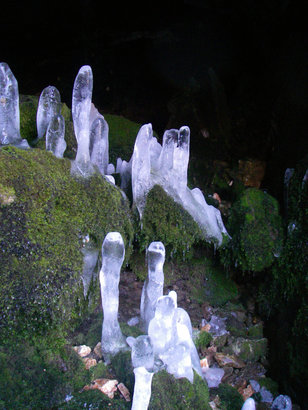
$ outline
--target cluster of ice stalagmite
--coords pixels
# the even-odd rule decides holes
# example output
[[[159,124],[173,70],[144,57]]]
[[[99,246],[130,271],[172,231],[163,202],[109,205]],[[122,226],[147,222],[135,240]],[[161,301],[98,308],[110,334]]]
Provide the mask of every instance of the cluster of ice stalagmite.
[[[246,399],[243,405],[241,410],[255,410],[256,408],[255,402],[253,398],[250,398]]]
[[[103,242],[102,249],[102,265],[99,276],[100,280],[101,294],[102,304],[104,316],[102,328],[102,337],[101,341],[103,357],[106,362],[109,362],[111,357],[119,352],[127,348],[126,340],[121,331],[118,320],[119,294],[119,284],[121,267],[124,259],[125,253],[124,243],[121,235],[117,232],[109,232],[106,236]]]
[[[26,140],[21,138],[20,131],[19,93],[18,84],[16,79],[7,63],[3,62],[0,65],[0,145],[14,145],[20,148],[27,149],[30,147]]]
[[[74,130],[78,145],[76,157],[72,164],[72,174],[79,175],[86,177],[91,176],[95,171],[96,166],[103,175],[109,172],[114,172],[114,168],[108,168],[109,153],[108,140],[108,125],[104,118],[95,107],[92,102],[93,78],[92,70],[90,66],[86,65],[81,67],[76,77],[73,88],[72,107],[72,114]]]
[[[131,161],[132,168],[131,172],[133,199],[138,209],[141,220],[144,211],[147,195],[153,186],[157,184],[161,186],[172,198],[186,209],[199,225],[202,230],[206,240],[221,245],[224,235],[228,236],[221,217],[220,211],[216,208],[207,204],[205,199],[200,189],[196,188],[190,190],[187,186],[187,174],[189,159],[190,133],[189,127],[183,126],[179,130],[175,129],[168,130],[164,133],[162,146],[159,144],[153,133],[151,124],[145,124],[140,129],[137,136]],[[122,169],[118,172],[122,173]]]
[[[60,94],[56,87],[52,86],[47,86],[42,92],[39,99],[36,122],[37,126],[38,140],[46,136],[46,150],[52,152],[57,158],[62,158],[66,148],[65,135],[65,122],[64,118],[61,114],[61,99]]]

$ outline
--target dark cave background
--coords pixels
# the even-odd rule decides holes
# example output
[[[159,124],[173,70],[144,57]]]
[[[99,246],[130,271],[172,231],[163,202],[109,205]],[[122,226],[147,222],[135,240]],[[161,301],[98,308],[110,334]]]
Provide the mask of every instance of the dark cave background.
[[[7,2],[1,6],[1,38],[0,51],[1,61],[8,63],[18,82],[20,94],[40,94],[44,87],[55,85],[60,92],[62,100],[71,108],[73,83],[80,67],[88,63],[92,67],[94,79],[93,101],[100,112],[118,114],[142,124],[151,122],[155,131],[161,138],[165,129],[188,125],[191,130],[191,157],[200,167],[200,180],[205,179],[215,160],[226,162],[232,168],[242,159],[252,158],[266,161],[266,171],[261,186],[279,200],[283,212],[283,181],[285,169],[294,166],[307,155],[308,85],[307,77],[308,61],[307,8],[303,2],[292,0],[189,0],[145,2],[138,4],[134,2],[108,2],[91,0],[61,1],[57,0],[52,2],[16,1]]]

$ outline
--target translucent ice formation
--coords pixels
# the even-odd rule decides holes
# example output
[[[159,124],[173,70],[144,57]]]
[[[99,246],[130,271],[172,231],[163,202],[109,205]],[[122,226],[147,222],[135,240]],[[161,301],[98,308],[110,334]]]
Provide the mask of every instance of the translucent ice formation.
[[[150,337],[146,335],[141,335],[136,338],[132,337],[127,337],[126,342],[131,347],[132,351],[131,355],[132,359],[132,364],[134,368],[139,367],[143,367],[149,371],[153,371],[154,362],[154,358],[153,349],[151,342]]]
[[[178,203],[184,207],[199,225],[203,232],[205,239],[210,242],[213,242],[219,246],[223,240],[223,235],[228,236],[221,217],[220,211],[216,208],[207,204],[202,192],[197,188],[190,190],[187,186],[187,173],[189,158],[190,134],[189,127],[183,126],[178,130],[174,129],[168,130],[164,133],[162,147],[153,136],[151,123],[141,126],[136,139],[132,159],[132,189],[134,202],[138,209],[141,220],[143,213],[147,194],[155,184],[162,186],[165,191]]]
[[[65,134],[65,122],[64,118],[61,114],[57,114],[51,118],[47,127],[46,136],[46,150],[51,152],[58,158],[63,158],[63,155],[66,148],[66,143],[64,138]]]
[[[148,274],[146,281],[144,283],[142,291],[140,309],[141,321],[143,329],[147,332],[150,320],[154,317],[157,299],[163,295],[164,275],[163,271],[163,267],[165,259],[165,248],[162,242],[152,242],[147,250]]]
[[[206,379],[207,383],[209,388],[214,388],[218,387],[221,382],[222,378],[224,375],[224,370],[220,368],[216,368],[212,367],[213,368],[203,368],[203,378]]]
[[[253,398],[250,398],[246,399],[243,405],[241,410],[255,410],[256,408],[255,402]]]
[[[84,291],[84,297],[86,298],[94,273],[95,268],[97,264],[99,251],[95,246],[94,241],[91,240],[87,234],[83,239],[83,246],[82,250],[83,258],[83,272],[81,278],[83,283]]]
[[[177,310],[177,297],[176,292],[172,291],[168,295],[160,297],[157,302],[154,318],[150,321],[148,331],[153,347],[154,354],[159,357],[167,367],[167,371],[172,374],[177,378],[182,377],[186,377],[192,384],[193,380],[193,368],[201,377],[202,374],[199,357],[191,336],[191,326],[190,319],[183,312],[184,310]]]
[[[8,65],[3,62],[0,65],[0,145],[6,145],[10,144],[25,149],[29,148],[28,142],[20,137],[20,125],[19,102],[19,94],[17,81]]]
[[[93,76],[91,66],[82,66],[79,71],[75,80],[73,89],[72,106],[72,119],[73,117],[74,130],[78,145],[76,157],[72,164],[71,172],[76,175],[80,175],[86,178],[94,173],[94,168],[90,160],[89,144],[90,140],[90,123],[91,103],[93,84]]]
[[[274,410],[292,410],[292,402],[290,397],[286,395],[278,395],[273,402],[271,409]]]
[[[90,149],[90,159],[93,164],[97,166],[101,174],[103,175],[107,174],[108,159],[108,150],[109,152],[108,143],[108,125],[103,116],[99,115],[93,122],[91,125],[89,151]]]
[[[106,362],[110,362],[110,357],[127,348],[125,338],[122,333],[118,322],[119,290],[120,271],[124,258],[125,252],[124,243],[121,235],[117,232],[109,232],[105,238],[102,247],[102,266],[100,272],[100,276],[101,296],[104,315],[102,330],[102,340],[101,342],[103,355]]]
[[[143,367],[138,367],[134,369],[135,381],[133,397],[132,410],[147,410],[151,396],[151,386],[153,375],[155,373],[150,373]]]
[[[39,99],[36,122],[37,124],[38,140],[44,137],[46,133],[49,124],[51,120],[54,116],[60,115],[61,111],[61,101],[60,94],[57,88],[53,86],[47,86],[42,92]]]

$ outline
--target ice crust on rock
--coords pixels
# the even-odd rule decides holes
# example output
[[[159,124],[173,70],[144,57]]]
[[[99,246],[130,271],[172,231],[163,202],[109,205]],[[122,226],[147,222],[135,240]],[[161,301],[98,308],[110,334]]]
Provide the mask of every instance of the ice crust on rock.
[[[290,397],[286,395],[278,395],[273,402],[271,409],[274,410],[292,410],[292,402]]]
[[[163,296],[164,275],[163,268],[164,263],[165,259],[165,248],[162,242],[152,242],[149,246],[147,250],[148,274],[143,286],[141,298],[140,309],[141,321],[143,329],[147,332],[150,320],[154,317],[156,305],[157,301],[159,297]]]
[[[206,368],[203,368],[203,377],[207,382],[209,388],[215,388],[219,386],[224,375],[224,370],[220,368],[210,367]]]
[[[131,160],[132,164],[132,171],[131,169],[133,200],[138,210],[141,221],[145,206],[147,194],[154,185],[158,184],[178,203],[184,207],[199,225],[207,241],[212,242],[218,245],[222,245],[223,237],[228,235],[223,223],[220,212],[217,208],[207,204],[202,192],[197,188],[190,190],[187,186],[187,174],[189,159],[190,135],[190,129],[186,126],[181,127],[179,130],[173,129],[165,131],[163,138],[163,145],[161,146],[153,135],[152,124],[145,124],[140,129],[137,135]]]
[[[30,148],[28,142],[20,137],[20,123],[19,100],[18,84],[16,79],[7,63],[3,62],[0,65],[0,145],[13,145],[20,148],[26,149]]]
[[[104,239],[102,247],[102,265],[99,276],[100,280],[101,294],[102,303],[104,316],[102,330],[102,338],[101,342],[104,361],[109,362],[111,356],[113,356],[122,350],[126,350],[127,348],[126,340],[121,331],[118,320],[119,294],[119,288],[120,272],[125,253],[124,243],[121,235],[117,232],[109,232]]]
[[[134,367],[135,380],[134,391],[133,395],[132,410],[147,410],[151,396],[151,386],[152,380],[154,373],[149,372],[143,367]]]
[[[64,117],[60,114],[56,114],[58,115],[53,116],[50,121],[47,127],[46,134],[46,150],[51,152],[58,158],[62,158],[67,145],[64,138],[65,134],[65,122]]]
[[[255,402],[253,398],[250,398],[246,399],[243,405],[241,410],[255,410],[256,408]]]
[[[53,86],[49,86],[44,88],[40,96],[38,105],[36,121],[37,126],[38,140],[44,137],[46,133],[49,124],[53,117],[60,115],[61,111],[61,99],[60,94],[57,88]]]

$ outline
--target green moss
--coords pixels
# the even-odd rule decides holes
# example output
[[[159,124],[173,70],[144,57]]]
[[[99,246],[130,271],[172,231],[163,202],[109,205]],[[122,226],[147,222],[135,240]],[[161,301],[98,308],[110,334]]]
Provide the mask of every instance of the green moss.
[[[278,395],[279,391],[278,392],[278,387],[279,387],[277,382],[268,377],[263,377],[259,379],[258,382],[261,387],[264,387],[272,393],[274,397]]]
[[[183,260],[189,257],[192,246],[202,240],[203,236],[198,225],[189,214],[189,213],[173,200],[160,186],[156,185],[147,195],[146,204],[142,221],[142,229],[139,241],[142,250],[146,249],[152,241],[160,241],[164,243],[166,250],[166,254],[172,257],[176,257]]]
[[[117,376],[117,380],[119,380],[124,383],[124,384],[129,390],[132,396],[134,388],[134,374],[131,359],[131,352],[129,351],[124,351],[126,352],[121,352],[114,356],[111,360],[111,365],[114,370],[114,371]]]
[[[195,344],[196,348],[199,349],[203,350],[207,347],[208,347],[213,338],[211,334],[210,333],[205,331],[201,331],[197,338],[196,337]]]
[[[25,151],[10,147],[0,150],[0,176],[2,185],[14,191],[16,199],[9,206],[0,206],[0,247],[3,257],[1,261],[0,303],[1,320],[0,333],[6,338],[29,335],[36,332],[43,332],[51,326],[69,327],[71,323],[79,319],[88,310],[89,300],[84,298],[81,277],[83,259],[81,251],[82,237],[88,234],[95,245],[99,248],[106,234],[110,231],[118,231],[122,234],[126,248],[126,257],[129,258],[133,235],[129,205],[123,198],[120,191],[98,175],[84,181],[76,180],[70,176],[70,162],[64,159],[59,160],[50,153],[36,149]],[[92,300],[99,297],[99,289],[97,285]]]
[[[127,402],[119,396],[119,393],[115,393],[115,397],[113,399],[109,399],[106,395],[101,392],[97,390],[87,390],[89,391],[76,392],[72,399],[66,403],[62,403],[62,405],[58,407],[60,410],[65,409],[75,410],[84,409],[98,410],[113,409],[117,410],[124,409],[131,409],[131,402]]]
[[[255,339],[259,339],[263,338],[263,325],[261,322],[253,326],[249,327],[247,333],[248,337]]]
[[[121,157],[123,161],[124,160],[129,161],[133,153],[134,145],[136,137],[142,125],[131,121],[121,116],[110,114],[103,114],[106,121],[107,121],[109,128],[109,138],[110,158],[110,162],[116,164],[117,157]]]
[[[163,370],[153,375],[152,384],[152,392],[149,405],[149,409],[157,410],[158,409],[170,410],[177,409],[210,409],[208,402],[209,396],[207,384],[202,380],[200,376],[194,373],[194,381],[192,385],[186,378],[176,379],[171,375]]]
[[[218,388],[217,390],[217,394],[218,394],[221,401],[220,409],[225,410],[241,410],[242,407],[244,402],[242,397],[238,391],[233,387],[230,385],[223,383],[221,383]]]
[[[51,408],[62,402],[66,395],[79,390],[90,381],[90,375],[80,358],[70,347],[65,344],[65,339],[61,338],[58,334],[52,333],[32,342],[31,344],[26,341],[14,345],[14,349],[0,347],[0,364],[1,368],[0,377],[0,396],[4,404],[4,408],[21,408],[25,409],[42,408]]]
[[[221,251],[222,262],[227,266],[236,266],[243,271],[252,271],[259,272],[270,266],[275,261],[275,255],[279,254],[282,243],[282,222],[279,214],[278,203],[274,198],[260,190],[251,188],[244,191],[243,195],[233,205],[227,227],[232,239]]]

